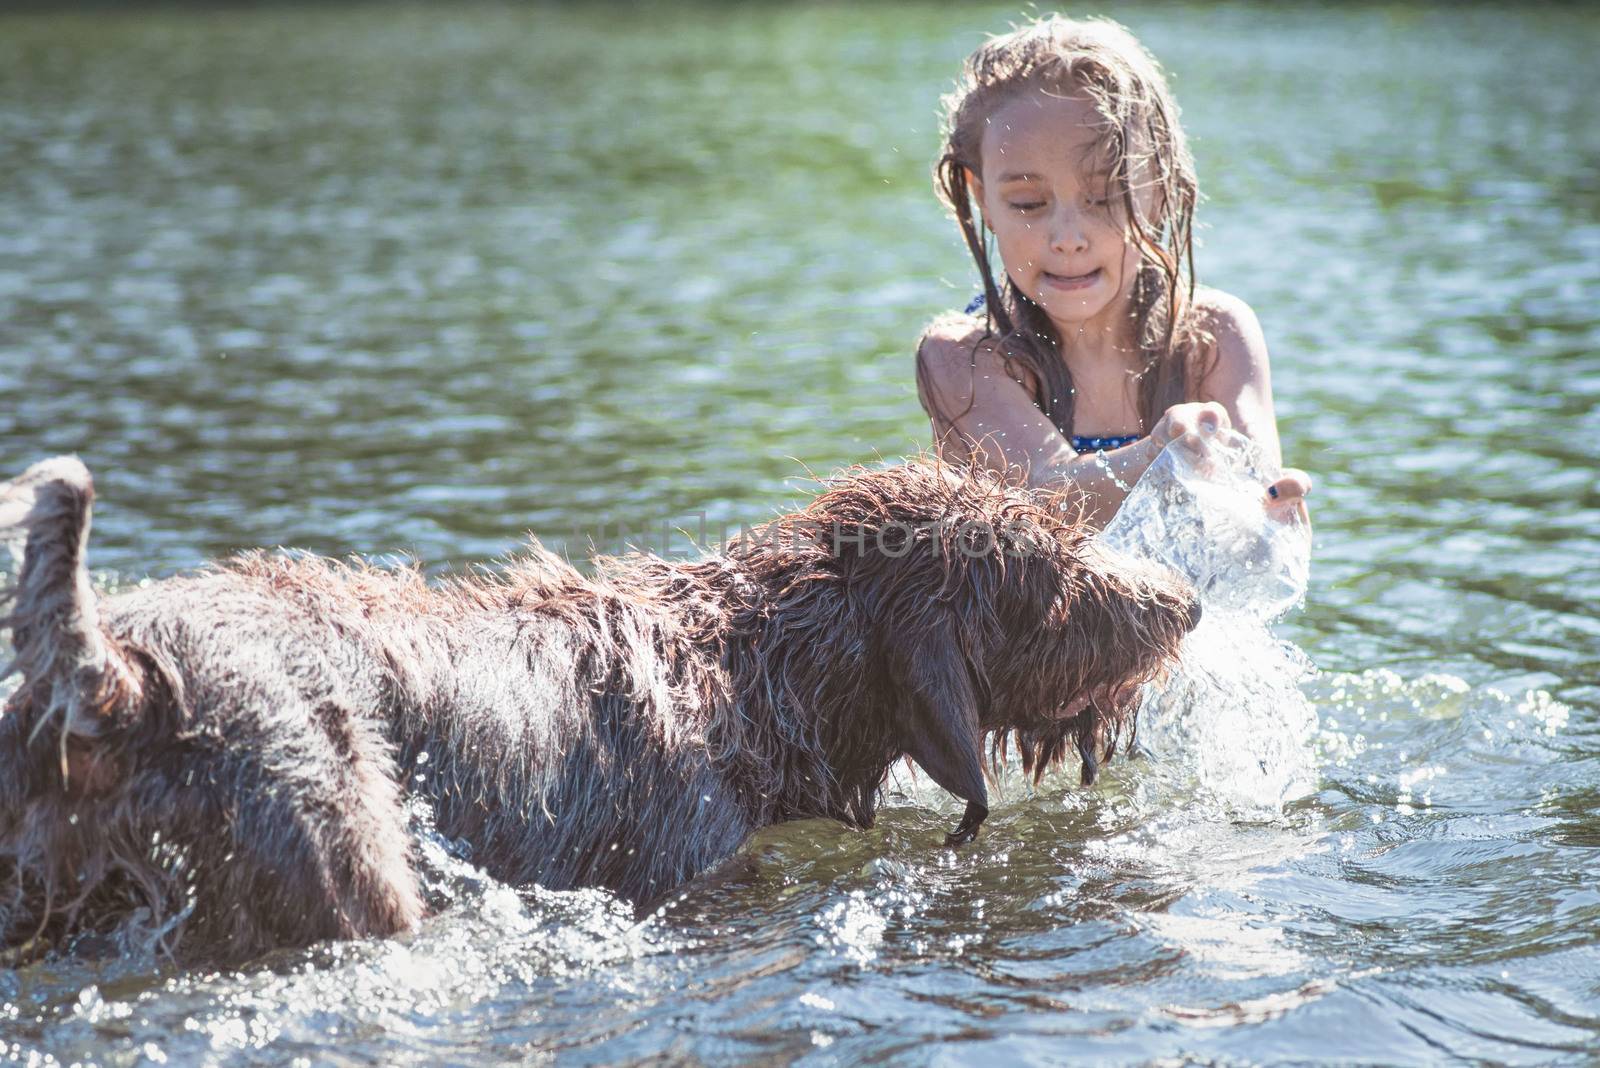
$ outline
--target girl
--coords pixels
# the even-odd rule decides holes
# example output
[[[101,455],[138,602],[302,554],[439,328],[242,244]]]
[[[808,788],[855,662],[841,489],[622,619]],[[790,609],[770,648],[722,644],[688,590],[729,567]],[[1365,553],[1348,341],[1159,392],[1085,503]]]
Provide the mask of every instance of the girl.
[[[1255,316],[1245,302],[1216,291],[1195,289],[1192,258],[1192,218],[1198,194],[1194,168],[1169,90],[1157,63],[1126,30],[1106,20],[1076,21],[1052,15],[991,40],[968,58],[956,91],[944,99],[946,143],[935,170],[936,190],[953,213],[981,274],[984,293],[962,316],[948,315],[933,322],[917,347],[917,384],[940,455],[1078,496],[1090,520],[1103,526],[1162,447],[1183,436],[1200,448],[1209,434],[1232,428],[1251,438],[1275,470],[1281,465],[1265,343]],[[1303,513],[1309,479],[1290,470],[1267,488],[1264,503],[1282,519]],[[1005,271],[997,286],[985,240],[996,246]]]

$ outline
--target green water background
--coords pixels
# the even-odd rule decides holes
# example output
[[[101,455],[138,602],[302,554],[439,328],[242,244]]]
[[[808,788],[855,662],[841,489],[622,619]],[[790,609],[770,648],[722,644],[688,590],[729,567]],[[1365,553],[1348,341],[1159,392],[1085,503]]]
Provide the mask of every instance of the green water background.
[[[1316,561],[1309,604],[1280,630],[1323,667],[1324,777],[1316,797],[1266,829],[1213,812],[1187,858],[1109,863],[1082,844],[1149,819],[1063,789],[1003,822],[970,870],[943,871],[923,848],[939,817],[907,807],[871,836],[807,825],[768,839],[748,883],[710,890],[643,946],[597,920],[581,980],[541,964],[401,1010],[406,985],[379,948],[359,1005],[313,984],[271,1002],[274,972],[219,985],[136,973],[82,1003],[83,973],[0,977],[0,1033],[56,1054],[133,1061],[144,1044],[227,1060],[326,1055],[324,1024],[349,1059],[516,1058],[544,1048],[603,1062],[663,1049],[691,1059],[925,1059],[937,1038],[1028,1056],[1280,1058],[1582,1060],[1594,1054],[1600,984],[1593,871],[1600,687],[1600,125],[1592,7],[1159,5],[1101,8],[1133,28],[1170,69],[1201,171],[1199,278],[1249,300],[1266,327],[1286,459],[1315,475]],[[119,7],[0,16],[0,464],[9,472],[56,451],[82,454],[99,486],[93,564],[115,585],[253,545],[415,556],[442,568],[513,552],[527,529],[575,552],[629,528],[730,529],[804,499],[806,471],[905,454],[929,442],[912,381],[911,347],[924,321],[973,293],[974,272],[929,187],[937,102],[967,50],[1020,13],[1006,6],[885,5]],[[1217,966],[1200,921],[1241,925],[1223,955],[1263,937],[1280,953]],[[859,954],[845,931],[859,905],[880,937]],[[1429,807],[1412,804],[1417,775],[1442,783]],[[773,905],[770,884],[807,887]]]

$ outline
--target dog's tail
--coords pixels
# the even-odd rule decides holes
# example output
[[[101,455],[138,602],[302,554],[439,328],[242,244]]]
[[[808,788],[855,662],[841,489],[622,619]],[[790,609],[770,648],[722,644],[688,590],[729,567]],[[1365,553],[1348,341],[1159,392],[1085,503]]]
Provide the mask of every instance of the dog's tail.
[[[34,739],[56,722],[64,774],[69,737],[91,738],[100,733],[108,715],[128,704],[136,687],[123,659],[101,630],[97,605],[86,564],[93,486],[89,471],[76,457],[66,456],[37,463],[12,482],[0,483],[0,541],[10,545],[14,555],[20,543],[20,565],[13,581],[0,588],[0,630],[9,630],[15,656],[0,673],[0,681],[16,673],[23,679],[7,707],[26,710],[31,722],[29,737]]]

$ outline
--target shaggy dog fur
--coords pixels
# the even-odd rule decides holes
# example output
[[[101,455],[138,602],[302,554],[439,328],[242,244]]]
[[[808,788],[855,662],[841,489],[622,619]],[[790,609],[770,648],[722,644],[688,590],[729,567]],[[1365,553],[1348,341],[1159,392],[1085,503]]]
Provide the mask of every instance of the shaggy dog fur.
[[[730,855],[756,827],[813,816],[869,827],[888,767],[907,755],[968,807],[950,842],[969,841],[987,813],[983,744],[1015,744],[1035,774],[1075,750],[1087,783],[1131,727],[1138,686],[1168,665],[1199,613],[1193,592],[1169,576],[1111,556],[1027,492],[925,462],[839,475],[810,506],[699,562],[673,562],[643,555],[599,559],[592,579],[538,546],[501,570],[430,586],[416,572],[250,553],[205,570],[99,600],[84,568],[93,485],[79,461],[62,457],[0,486],[0,528],[27,535],[21,569],[1,605],[22,681],[0,716],[0,945],[27,954],[113,927],[138,911],[183,958],[228,961],[324,939],[391,935],[415,926],[426,912],[402,806],[406,793],[426,794],[441,834],[468,844],[473,862],[505,883],[604,888],[647,903]]]

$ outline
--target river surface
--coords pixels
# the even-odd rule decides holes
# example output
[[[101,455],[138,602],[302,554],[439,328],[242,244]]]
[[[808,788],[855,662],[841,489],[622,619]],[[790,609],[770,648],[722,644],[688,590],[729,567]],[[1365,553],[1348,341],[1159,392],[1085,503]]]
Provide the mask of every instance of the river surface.
[[[1205,191],[1199,276],[1250,301],[1268,335],[1286,458],[1315,475],[1315,556],[1306,604],[1254,645],[1297,666],[1293,691],[1249,689],[1153,724],[1151,751],[1084,792],[1064,773],[1034,792],[1013,783],[974,847],[936,848],[957,806],[899,780],[872,832],[812,821],[774,828],[646,921],[604,894],[518,891],[488,881],[419,828],[434,891],[452,904],[411,939],[321,946],[218,975],[134,959],[0,970],[0,1050],[31,1063],[171,1064],[698,1063],[1593,1063],[1600,1054],[1600,426],[1600,15],[1590,8],[1172,6],[1114,8],[1171,69]],[[888,4],[670,8],[311,5],[0,14],[0,471],[73,450],[95,471],[99,494],[91,566],[110,589],[256,544],[419,558],[440,571],[515,552],[527,530],[576,556],[620,537],[671,553],[804,500],[807,472],[908,454],[929,441],[913,388],[911,346],[923,321],[971,296],[973,270],[929,188],[936,105],[966,51],[1017,14],[1014,8]],[[1220,637],[1198,654],[1230,662]]]

